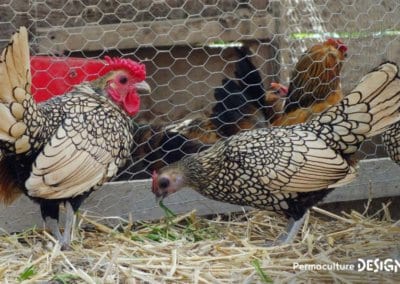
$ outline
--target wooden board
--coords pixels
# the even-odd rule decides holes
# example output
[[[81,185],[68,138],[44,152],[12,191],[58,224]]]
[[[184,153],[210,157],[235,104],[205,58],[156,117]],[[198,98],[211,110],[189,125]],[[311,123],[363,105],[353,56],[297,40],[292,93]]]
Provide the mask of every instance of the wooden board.
[[[156,203],[150,189],[151,185],[151,180],[141,180],[139,181],[119,182],[109,183],[89,197],[81,208],[81,212],[87,211],[90,215],[106,217],[109,221],[116,220],[121,216],[126,219],[129,214],[136,220],[158,219],[164,217],[163,212]],[[400,196],[400,167],[387,158],[368,160],[360,162],[359,177],[355,182],[337,189],[326,198],[323,203],[330,203],[355,200],[364,200],[370,198],[376,198]],[[43,223],[41,219],[38,205],[34,203],[24,196],[13,205],[8,208],[0,205],[0,232],[19,232],[35,226],[42,227]],[[173,211],[177,213],[183,213],[196,209],[198,215],[225,213],[242,211],[243,207],[210,200],[191,190],[183,190],[165,200],[165,204]]]
[[[222,40],[227,41],[250,40],[258,39],[263,40],[269,38],[274,30],[274,22],[272,17],[268,14],[261,16],[255,16],[251,18],[242,18],[233,14],[228,14],[218,17],[207,17],[179,20],[168,20],[101,25],[89,25],[80,27],[60,28],[37,28],[37,36],[39,49],[39,53],[60,52],[64,50],[73,51],[92,51],[110,49],[130,49],[138,47],[153,46],[164,47],[178,45],[203,45]]]

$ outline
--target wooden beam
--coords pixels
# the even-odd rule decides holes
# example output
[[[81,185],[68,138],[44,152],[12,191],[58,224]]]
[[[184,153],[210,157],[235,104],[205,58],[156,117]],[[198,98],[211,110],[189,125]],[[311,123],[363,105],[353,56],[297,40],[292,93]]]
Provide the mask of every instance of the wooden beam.
[[[84,203],[80,212],[87,210],[90,215],[100,216],[115,222],[121,215],[124,219],[130,214],[134,220],[143,220],[158,219],[164,217],[163,212],[155,202],[155,198],[151,192],[151,180],[140,180],[136,181],[108,183],[99,190],[93,193]],[[376,198],[400,196],[400,167],[387,158],[360,161],[359,177],[355,182],[337,189],[330,194],[322,203],[329,203]],[[8,208],[0,205],[0,232],[18,232],[34,226],[42,227],[43,223],[40,216],[39,206],[24,196],[13,205]],[[210,200],[191,190],[183,190],[166,199],[165,204],[174,212],[181,213],[196,209],[198,215],[216,214],[242,211],[243,207]]]
[[[243,18],[230,14],[218,17],[199,18],[195,18],[180,20],[169,20],[142,22],[134,22],[117,24],[99,25],[65,28],[37,28],[37,37],[39,49],[39,53],[59,52],[64,50],[73,51],[94,51],[108,49],[129,49],[136,48],[140,46],[156,46],[160,47],[164,46],[183,45],[203,45],[220,40],[227,41],[238,41],[258,39],[264,40],[271,37],[275,23],[270,15],[266,14],[254,16],[249,18]]]

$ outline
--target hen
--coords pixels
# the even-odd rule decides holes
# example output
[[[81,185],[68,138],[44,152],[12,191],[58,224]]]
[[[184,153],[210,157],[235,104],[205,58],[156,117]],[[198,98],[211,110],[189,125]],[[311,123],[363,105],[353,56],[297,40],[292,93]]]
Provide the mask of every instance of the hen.
[[[9,204],[22,192],[39,204],[43,218],[55,237],[59,240],[63,247],[69,247],[73,215],[87,196],[116,174],[119,168],[123,166],[130,153],[133,143],[131,117],[139,111],[139,93],[151,91],[145,80],[145,66],[126,59],[115,59],[107,58],[109,72],[104,76],[94,81],[76,86],[69,94],[56,97],[41,104],[36,104],[30,94],[31,84],[27,30],[22,26],[2,53],[0,61],[0,147],[3,154],[0,164],[0,200]],[[64,203],[66,208],[66,220],[63,237],[58,225],[59,213],[59,206]]]
[[[299,59],[293,70],[283,113],[280,117],[273,121],[273,126],[284,126],[307,122],[306,121],[314,114],[320,113],[342,100],[343,96],[340,84],[340,74],[347,51],[347,46],[340,40],[329,39],[321,44],[316,44],[306,51]]]
[[[162,169],[158,173],[154,172],[152,190],[157,197],[163,198],[185,187],[189,187],[210,198],[235,204],[252,206],[257,208],[282,212],[290,219],[286,237],[280,240],[286,243],[291,242],[303,222],[305,213],[308,209],[326,196],[333,187],[350,182],[355,176],[355,168],[350,158],[366,138],[382,133],[392,124],[400,120],[399,108],[400,104],[400,82],[397,65],[386,62],[362,78],[358,86],[340,102],[305,124],[267,129],[261,129],[245,132],[220,141],[207,150],[184,158],[180,161]]]

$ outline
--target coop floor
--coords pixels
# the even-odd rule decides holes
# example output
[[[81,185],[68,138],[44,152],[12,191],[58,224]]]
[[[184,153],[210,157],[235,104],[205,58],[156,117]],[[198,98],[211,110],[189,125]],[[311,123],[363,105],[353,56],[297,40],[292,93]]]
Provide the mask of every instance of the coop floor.
[[[303,270],[293,265],[312,264],[357,264],[358,259],[400,259],[400,223],[391,220],[386,206],[374,216],[367,217],[357,212],[340,216],[317,208],[308,215],[302,231],[293,245],[269,247],[262,246],[265,242],[275,239],[286,225],[284,218],[259,211],[254,211],[247,213],[209,218],[199,217],[193,212],[183,215],[167,218],[162,221],[130,224],[121,220],[121,225],[114,228],[102,225],[100,220],[83,214],[78,222],[71,251],[61,251],[47,232],[31,230],[20,234],[4,236],[0,238],[0,283],[12,283],[23,281],[34,283],[51,280],[55,283],[251,283],[291,282],[296,283],[309,282],[330,283],[400,283],[400,266],[398,272],[360,272],[352,270],[337,270],[327,269]]]

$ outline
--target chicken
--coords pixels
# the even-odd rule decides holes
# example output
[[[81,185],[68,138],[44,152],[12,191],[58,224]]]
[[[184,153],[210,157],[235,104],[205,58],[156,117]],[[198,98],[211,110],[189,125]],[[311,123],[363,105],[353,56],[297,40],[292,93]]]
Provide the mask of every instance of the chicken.
[[[153,171],[179,160],[189,154],[196,153],[207,148],[223,137],[228,137],[246,129],[251,129],[265,127],[269,125],[267,121],[273,114],[275,105],[282,102],[282,96],[285,92],[284,87],[275,83],[267,92],[264,88],[260,74],[249,59],[249,50],[244,49],[236,49],[239,59],[236,64],[236,79],[222,79],[223,86],[215,89],[214,94],[216,102],[209,117],[196,119],[189,119],[182,122],[170,125],[137,125],[134,137],[135,145],[132,151],[132,159],[120,173],[118,180],[145,178],[151,177]]]
[[[287,234],[279,240],[284,243],[291,243],[304,219],[305,214],[308,209],[326,196],[332,188],[352,181],[356,175],[355,163],[350,159],[365,139],[383,132],[392,124],[400,120],[400,95],[400,79],[398,75],[398,67],[392,63],[385,63],[363,77],[355,89],[341,101],[307,123],[291,126],[260,129],[244,132],[220,141],[205,151],[184,158],[180,161],[153,173],[152,192],[159,198],[164,198],[185,187],[190,187],[207,197],[228,203],[251,206],[261,209],[278,211],[290,218]]]
[[[53,234],[64,248],[69,247],[73,216],[85,198],[94,190],[113,177],[129,156],[133,143],[131,118],[139,111],[139,94],[150,92],[149,86],[145,81],[145,66],[127,59],[107,58],[109,72],[97,80],[79,85],[72,89],[70,93],[53,98],[41,104],[36,104],[30,94],[31,82],[27,30],[22,26],[1,55],[0,69],[0,148],[3,154],[0,164],[0,200],[6,203],[11,203],[21,191],[40,205],[42,217]],[[59,213],[59,206],[64,203],[66,208],[66,222],[62,236],[58,225]]]
[[[283,114],[279,116],[272,122],[272,126],[284,126],[307,122],[311,116],[322,112],[331,106],[334,105],[343,99],[340,83],[340,74],[347,50],[347,46],[340,40],[329,39],[321,44],[314,45],[301,56],[296,65],[292,73],[286,101]]]
[[[395,124],[391,126],[388,130],[383,133],[382,137],[383,143],[385,147],[390,158],[399,165],[400,165],[400,123],[395,123]]]

